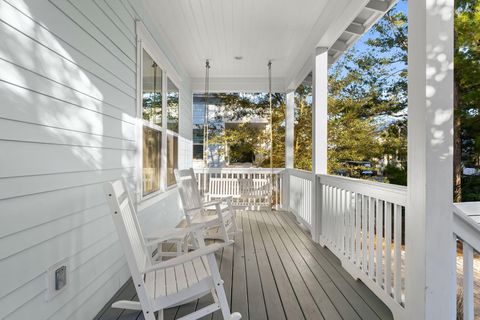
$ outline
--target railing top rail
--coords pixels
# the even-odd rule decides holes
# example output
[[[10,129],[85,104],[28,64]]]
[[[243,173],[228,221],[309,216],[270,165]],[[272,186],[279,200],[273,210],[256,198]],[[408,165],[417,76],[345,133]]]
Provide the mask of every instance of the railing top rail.
[[[308,171],[300,169],[292,168],[288,168],[290,169],[286,169],[290,175],[294,176],[308,180],[313,180],[313,173],[310,171]]]
[[[366,180],[352,178],[348,177],[321,174],[317,176],[322,184],[328,185],[357,193],[382,200],[405,206],[407,201],[407,187]]]
[[[470,244],[475,250],[480,252],[480,224],[473,220],[470,216],[480,214],[480,202],[472,202],[468,203],[453,203],[453,225],[454,233],[463,240]]]
[[[458,218],[465,223],[478,232],[480,238],[480,224],[471,218],[471,216],[480,216],[480,202],[465,202],[461,203],[453,203],[453,210],[454,216]]]

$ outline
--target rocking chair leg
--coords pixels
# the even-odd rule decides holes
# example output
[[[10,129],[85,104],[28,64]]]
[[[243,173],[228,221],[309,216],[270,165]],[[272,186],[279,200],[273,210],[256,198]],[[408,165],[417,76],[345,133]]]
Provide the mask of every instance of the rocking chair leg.
[[[164,320],[164,316],[163,309],[158,311],[157,320]]]
[[[224,224],[221,227],[222,231],[222,235],[224,242],[228,242],[230,240],[229,237],[228,232],[226,228],[225,224],[221,223]]]
[[[207,257],[211,272],[214,283],[216,294],[222,313],[223,319],[227,320],[231,319],[232,314],[231,316],[228,300],[227,300],[223,284],[223,280],[221,278],[216,261],[214,254],[209,254]]]

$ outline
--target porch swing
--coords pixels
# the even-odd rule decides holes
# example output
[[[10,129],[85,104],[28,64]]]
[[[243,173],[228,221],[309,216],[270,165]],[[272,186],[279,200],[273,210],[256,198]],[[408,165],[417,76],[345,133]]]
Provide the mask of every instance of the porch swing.
[[[273,120],[272,97],[272,73],[271,75],[272,62],[268,61],[269,94],[269,112],[270,160],[270,175],[266,177],[257,173],[233,173],[231,177],[225,178],[220,173],[220,177],[209,177],[209,191],[208,195],[210,200],[223,197],[227,193],[231,196],[235,206],[251,209],[266,209],[271,210],[275,204],[273,195],[274,189],[272,180],[274,175],[273,168]],[[209,91],[209,74],[210,64],[208,59],[206,60],[205,85],[205,107],[204,130],[204,139],[205,143],[204,150],[204,156],[205,166],[208,166],[209,147],[208,143],[209,133],[208,105]]]

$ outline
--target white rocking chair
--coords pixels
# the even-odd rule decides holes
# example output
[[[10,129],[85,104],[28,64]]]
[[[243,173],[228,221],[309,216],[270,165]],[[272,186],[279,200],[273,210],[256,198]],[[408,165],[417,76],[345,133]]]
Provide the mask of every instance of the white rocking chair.
[[[200,248],[168,260],[155,263],[152,260],[149,248],[166,239],[153,240],[146,243],[143,237],[131,199],[124,182],[119,180],[104,185],[106,196],[118,234],[133,280],[139,301],[117,301],[111,305],[115,308],[142,310],[146,320],[155,320],[154,312],[158,312],[157,320],[163,320],[163,309],[184,304],[208,294],[212,294],[215,302],[180,319],[184,320],[197,319],[216,311],[220,309],[224,319],[233,320],[241,319],[241,315],[237,313],[231,313],[217,265],[214,252],[231,243],[228,242],[205,246],[201,228],[191,229]]]
[[[203,201],[199,191],[196,179],[192,168],[183,170],[176,170],[174,171],[182,204],[186,219],[187,225],[190,227],[198,225],[204,226],[207,231],[204,238],[213,239],[220,239],[226,242],[230,241],[230,235],[240,230],[237,227],[235,216],[235,211],[232,204],[232,197],[226,197],[210,201]],[[210,214],[209,209],[213,209],[215,214]]]

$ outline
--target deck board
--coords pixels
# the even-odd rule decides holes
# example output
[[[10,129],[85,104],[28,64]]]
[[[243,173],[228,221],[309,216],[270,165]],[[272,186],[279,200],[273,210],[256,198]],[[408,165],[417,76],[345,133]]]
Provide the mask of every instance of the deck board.
[[[242,319],[366,319],[393,319],[391,312],[363,283],[354,280],[342,267],[338,259],[327,249],[323,248],[312,241],[308,232],[299,226],[292,215],[288,213],[272,211],[242,211],[237,214],[238,227],[243,229],[243,233],[237,234],[234,245],[219,251],[216,255],[227,296],[233,310],[242,313]],[[111,303],[119,299],[137,299],[131,279],[102,310],[94,320],[143,320],[142,312],[113,309],[109,307]],[[209,295],[198,300],[182,306],[165,310],[164,314],[165,320],[177,319],[214,301]],[[210,320],[221,319],[220,312],[203,318]]]

